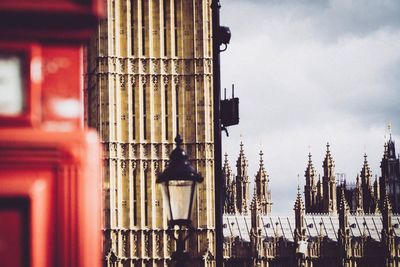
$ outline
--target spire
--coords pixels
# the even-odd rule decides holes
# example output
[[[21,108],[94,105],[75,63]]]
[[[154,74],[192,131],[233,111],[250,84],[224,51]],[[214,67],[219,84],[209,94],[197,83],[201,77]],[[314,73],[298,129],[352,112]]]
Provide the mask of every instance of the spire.
[[[305,175],[306,179],[306,184],[310,184],[308,185],[313,186],[315,185],[315,179],[316,173],[315,169],[313,165],[312,159],[312,155],[310,152],[308,155],[308,164],[306,168]],[[310,180],[307,181],[307,179],[308,179]]]
[[[243,143],[241,141],[240,144],[240,149],[239,156],[236,163],[237,170],[236,183],[236,204],[238,212],[243,214],[247,214],[249,206],[249,187],[248,166],[248,162],[244,153]]]
[[[374,205],[374,198],[375,200],[373,189],[371,185],[372,175],[372,173],[368,164],[367,155],[368,154],[364,153],[364,161],[363,166],[361,172],[361,181],[362,193],[363,209],[364,213],[374,213],[375,210]]]
[[[268,189],[269,177],[264,167],[263,154],[261,150],[259,154],[260,156],[260,162],[259,169],[255,177],[255,194],[260,202],[260,209],[262,214],[266,214],[271,212],[271,197],[270,192]]]
[[[225,194],[224,209],[224,213],[235,213],[235,204],[236,206],[235,199],[236,197],[234,187],[235,187],[235,183],[232,170],[229,164],[228,158],[228,154],[226,153],[224,154],[225,158],[222,173],[225,180]]]
[[[387,159],[389,155],[388,154],[388,145],[386,141],[384,144],[384,153],[383,158],[386,159]]]
[[[298,210],[300,209],[304,210],[304,205],[300,191],[300,186],[298,182],[297,189],[297,195],[295,203],[294,210]]]
[[[361,181],[364,186],[370,186],[370,181],[372,177],[372,175],[368,162],[367,158],[367,154],[365,152],[364,156],[364,160],[363,165],[361,172],[361,175],[362,181]]]
[[[357,175],[356,179],[355,196],[355,211],[357,215],[360,215],[364,213],[363,200],[363,189],[360,182],[360,178],[358,174]],[[368,212],[369,214],[369,211]]]
[[[258,229],[259,227],[259,223],[260,207],[259,198],[258,200],[255,190],[256,192],[256,188],[254,188],[254,192],[252,200],[250,207],[251,211],[251,218],[252,228],[254,229]]]
[[[348,230],[348,218],[350,209],[347,202],[345,197],[345,193],[344,188],[342,188],[341,193],[340,203],[339,208],[339,227],[343,233],[347,228]]]
[[[336,195],[336,180],[334,168],[335,166],[330,151],[330,146],[328,142],[327,144],[327,149],[325,159],[324,158],[323,164],[324,174],[322,184],[323,182],[323,212],[326,213],[334,213],[337,211],[337,207],[336,202],[337,202]]]
[[[316,184],[316,172],[312,162],[312,157],[311,152],[309,152],[308,157],[308,163],[305,172],[305,184],[304,188],[305,204],[305,208],[307,213],[310,212],[318,212],[317,201],[317,192],[318,190]]]
[[[387,234],[388,232],[389,234],[392,229],[392,206],[389,199],[388,195],[385,195],[384,201],[383,203],[382,214],[383,230],[385,230]]]
[[[330,147],[329,142],[328,142],[326,146],[326,154],[323,164],[324,162],[323,167],[327,166],[325,167],[334,167],[334,162],[331,155]]]
[[[302,240],[305,233],[304,228],[304,209],[305,211],[304,205],[300,191],[300,189],[299,174],[298,176],[297,195],[294,207],[295,215],[295,238],[298,240]]]

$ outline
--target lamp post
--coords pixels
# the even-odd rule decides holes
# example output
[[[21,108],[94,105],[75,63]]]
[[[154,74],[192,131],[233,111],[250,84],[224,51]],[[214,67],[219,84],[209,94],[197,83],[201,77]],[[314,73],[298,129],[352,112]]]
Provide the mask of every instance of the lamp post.
[[[221,118],[221,92],[220,57],[220,53],[226,50],[227,45],[230,41],[231,33],[229,28],[220,25],[220,0],[212,0],[211,7],[212,11],[213,55],[213,99],[214,135],[214,172],[215,194],[215,227],[216,243],[215,252],[216,266],[222,267],[224,263],[223,258],[223,206],[224,197],[223,194],[225,181],[223,181],[224,178],[222,174],[222,165]],[[223,50],[220,49],[221,44],[225,46]]]
[[[187,260],[189,255],[184,249],[185,242],[189,237],[192,226],[191,216],[193,203],[197,190],[197,185],[204,180],[191,164],[184,150],[181,148],[182,140],[179,134],[175,137],[176,147],[170,155],[170,159],[168,165],[162,173],[158,177],[156,183],[160,184],[163,197],[164,207],[167,212],[168,228],[172,237],[177,241],[176,250],[170,257],[176,262],[176,267],[181,267],[185,266],[185,260]],[[178,236],[176,236],[174,230],[176,226],[179,228],[178,232]],[[184,235],[184,230],[188,230],[186,237]]]

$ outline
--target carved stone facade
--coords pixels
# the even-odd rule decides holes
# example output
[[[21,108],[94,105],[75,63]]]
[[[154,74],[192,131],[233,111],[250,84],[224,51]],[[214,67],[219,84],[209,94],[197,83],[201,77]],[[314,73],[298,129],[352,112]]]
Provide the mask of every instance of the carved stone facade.
[[[348,184],[345,180],[337,181],[334,172],[334,162],[330,150],[329,143],[327,146],[327,150],[325,158],[323,162],[323,179],[321,184],[320,178],[317,182],[317,174],[312,162],[312,157],[310,153],[308,163],[305,173],[305,185],[304,189],[305,205],[305,209],[307,213],[335,213],[339,208],[341,191],[343,190],[351,212],[359,214],[372,214],[379,213],[383,206],[384,199],[379,196],[387,195],[393,206],[393,213],[400,213],[400,171],[399,156],[395,154],[395,144],[391,137],[384,146],[384,154],[381,163],[381,175],[378,182],[377,176],[372,184],[373,176],[369,166],[366,153],[364,156],[364,161],[360,173],[356,178],[356,183]]]
[[[223,173],[225,180],[225,188],[226,196],[225,194],[224,213],[227,214],[240,214],[247,215],[250,207],[250,188],[249,190],[250,179],[248,175],[248,162],[244,152],[244,146],[242,142],[240,145],[240,150],[236,165],[237,169],[237,175],[235,176],[228,162],[228,155],[225,153],[225,160],[223,168]],[[271,213],[272,200],[271,199],[271,193],[269,189],[269,176],[264,168],[263,153],[261,150],[260,155],[259,170],[258,170],[254,180],[255,184],[254,188],[253,201],[251,205],[257,204],[259,208],[259,213],[264,215]]]
[[[92,40],[87,49],[87,71],[85,77],[86,119],[88,125],[97,129],[102,139],[104,150],[104,254],[105,266],[167,266],[170,261],[170,255],[175,249],[175,242],[166,234],[167,220],[159,187],[155,183],[157,174],[164,169],[174,145],[174,138],[178,132],[184,140],[184,146],[193,164],[205,179],[199,187],[192,220],[195,230],[186,244],[193,256],[194,266],[213,266],[214,242],[214,226],[213,137],[212,42],[210,0],[107,0],[107,17],[100,21],[97,34]]]

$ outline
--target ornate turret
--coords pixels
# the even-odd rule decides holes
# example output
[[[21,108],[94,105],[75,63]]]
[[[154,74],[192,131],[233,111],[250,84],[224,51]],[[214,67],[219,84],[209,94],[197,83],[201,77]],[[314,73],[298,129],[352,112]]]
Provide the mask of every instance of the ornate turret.
[[[360,179],[359,175],[357,175],[356,180],[356,184],[354,193],[355,207],[354,206],[356,215],[361,215],[364,213],[363,206],[363,190],[361,182],[360,184]],[[343,189],[343,193],[344,195],[344,191]]]
[[[379,190],[379,185],[377,175],[375,175],[375,179],[373,187],[374,189],[374,200],[373,207],[374,205],[374,210],[373,212],[375,213],[378,207],[379,210],[380,193]]]
[[[254,192],[252,200],[250,207],[251,213],[251,219],[252,229],[259,229],[260,227],[260,222],[259,218],[261,209],[260,203],[258,198]]]
[[[317,190],[317,207],[318,211],[316,212],[322,212],[323,208],[323,186],[322,184],[320,175],[318,175]]]
[[[393,211],[395,213],[400,213],[400,166],[399,157],[396,158],[395,149],[395,143],[390,135],[389,141],[385,144],[384,153],[381,163],[381,176],[379,180],[380,194],[381,198],[380,203],[380,207],[382,211],[384,202],[383,196],[387,194],[388,197],[392,205]]]
[[[342,232],[345,233],[345,230],[349,229],[348,220],[349,215],[350,213],[350,209],[345,197],[345,193],[344,188],[342,188],[341,193],[340,203],[339,208],[339,229],[342,229]]]
[[[251,220],[250,241],[251,245],[252,255],[254,255],[254,259],[253,266],[259,266],[260,254],[262,254],[263,250],[262,231],[260,225],[261,217],[260,219],[261,213],[261,208],[259,200],[256,193],[256,190],[254,190],[253,198],[251,204],[250,208],[251,212]]]
[[[255,193],[260,203],[260,210],[261,214],[266,214],[271,213],[271,204],[272,206],[271,198],[271,194],[269,190],[268,189],[269,177],[267,173],[264,168],[263,157],[263,153],[264,152],[260,151],[260,158],[259,169],[255,177]]]
[[[387,155],[389,159],[396,159],[395,147],[395,143],[392,139],[391,133],[389,139],[389,140],[387,144]]]
[[[372,177],[372,173],[368,164],[367,156],[368,155],[364,154],[364,161],[363,166],[361,172],[361,181],[363,204],[363,209],[364,213],[373,213],[375,209],[374,206],[374,193],[371,184]]]
[[[388,266],[393,266],[394,257],[396,253],[394,241],[394,231],[392,227],[392,208],[388,195],[385,195],[383,200],[382,213],[382,241],[385,252],[385,265]]]
[[[295,215],[295,241],[297,242],[304,239],[305,235],[304,218],[305,212],[304,204],[301,195],[300,191],[300,187],[298,184],[297,191],[297,195],[294,207]]]
[[[306,182],[304,187],[305,203],[305,209],[307,213],[319,212],[319,209],[317,201],[317,193],[318,193],[316,181],[317,177],[316,176],[316,172],[312,162],[312,157],[311,153],[309,153],[308,158],[308,164],[305,172],[305,176]]]
[[[324,196],[323,205],[323,212],[326,213],[335,213],[337,209],[336,202],[336,180],[335,173],[334,169],[335,165],[330,152],[330,146],[328,142],[327,145],[327,149],[325,158],[323,162],[323,166],[324,174],[322,184],[323,182],[323,198]]]
[[[339,216],[339,221],[338,240],[340,248],[341,257],[343,260],[343,266],[348,266],[348,265],[350,258],[351,250],[349,250],[350,242],[350,233],[348,220],[350,213],[350,209],[345,197],[345,191],[343,187],[342,188],[338,214]]]
[[[240,146],[240,150],[238,159],[236,165],[237,169],[236,184],[236,203],[237,211],[242,214],[247,214],[248,210],[249,196],[249,187],[248,166],[248,162],[245,156],[243,147],[243,143],[241,141]]]
[[[226,213],[231,214],[236,212],[236,191],[234,177],[233,173],[229,164],[228,157],[228,156],[225,152],[225,159],[223,168],[222,172],[225,179],[225,194],[224,213]]]

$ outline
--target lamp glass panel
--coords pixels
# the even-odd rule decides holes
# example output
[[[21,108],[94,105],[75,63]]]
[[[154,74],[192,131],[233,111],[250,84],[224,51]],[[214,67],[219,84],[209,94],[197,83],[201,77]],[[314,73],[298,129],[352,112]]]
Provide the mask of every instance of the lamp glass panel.
[[[161,183],[161,189],[163,201],[163,205],[164,209],[167,213],[167,219],[168,221],[171,220],[171,215],[170,202],[168,190],[168,182],[165,182]]]
[[[183,180],[173,180],[169,182],[169,192],[170,202],[172,214],[172,220],[189,220],[190,213],[189,215],[192,193],[192,184],[196,182],[193,181]]]
[[[22,65],[22,58],[15,55],[6,55],[0,54],[0,115],[12,116],[18,115],[22,113],[24,108],[24,97]]]

